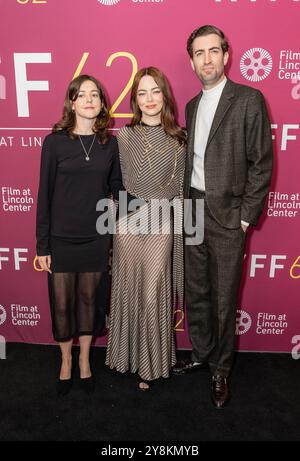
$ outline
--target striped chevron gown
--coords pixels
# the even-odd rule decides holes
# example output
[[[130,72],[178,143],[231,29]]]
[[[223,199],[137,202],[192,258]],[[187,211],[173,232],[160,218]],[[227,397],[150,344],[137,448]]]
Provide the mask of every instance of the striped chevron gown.
[[[182,191],[185,157],[185,147],[180,145],[177,140],[167,135],[161,126],[138,125],[134,127],[123,127],[117,135],[123,180],[126,191],[146,202],[137,210],[119,218],[113,245],[112,282],[111,304],[109,322],[109,330],[106,363],[110,368],[122,372],[130,371],[138,374],[145,380],[152,380],[161,377],[167,378],[176,360],[175,352],[173,315],[177,293],[182,301],[183,289],[183,249],[182,226],[182,209],[174,207],[172,213],[164,213],[160,210],[157,214],[150,213],[152,206],[157,200],[169,203],[182,203],[179,199]],[[139,224],[139,232],[133,232],[130,224],[124,233],[126,223],[132,219]],[[153,224],[156,230],[155,234],[151,232]],[[177,232],[173,232],[175,220]]]

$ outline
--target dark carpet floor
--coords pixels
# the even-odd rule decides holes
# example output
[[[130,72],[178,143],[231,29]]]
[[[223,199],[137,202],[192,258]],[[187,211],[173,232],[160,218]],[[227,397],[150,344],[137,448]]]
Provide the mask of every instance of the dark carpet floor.
[[[70,394],[63,398],[57,398],[55,387],[59,365],[58,347],[22,344],[7,344],[7,360],[0,360],[0,441],[182,441],[285,441],[300,440],[300,361],[295,360],[288,354],[238,353],[231,381],[232,398],[229,406],[217,411],[210,402],[209,383],[209,374],[207,370],[200,370],[191,375],[175,377],[158,381],[149,392],[137,391],[137,377],[129,373],[124,375],[111,371],[104,365],[105,348],[92,348],[91,362],[97,382],[96,392],[90,396],[84,394],[79,386],[77,367],[73,388]],[[179,358],[187,357],[188,351],[178,351]],[[78,359],[78,348],[74,346],[74,359]]]

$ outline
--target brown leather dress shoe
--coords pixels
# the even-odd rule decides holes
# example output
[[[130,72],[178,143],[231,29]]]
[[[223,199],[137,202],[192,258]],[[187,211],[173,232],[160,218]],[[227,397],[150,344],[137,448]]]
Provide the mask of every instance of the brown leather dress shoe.
[[[226,378],[220,375],[215,375],[212,377],[211,388],[211,395],[212,401],[216,408],[220,409],[221,408],[225,406],[228,402],[230,397],[229,388],[228,382]]]
[[[180,375],[192,372],[200,369],[207,368],[208,364],[204,362],[196,362],[189,359],[185,359],[187,360],[182,360],[177,362],[174,366],[172,370],[173,374],[178,375]]]

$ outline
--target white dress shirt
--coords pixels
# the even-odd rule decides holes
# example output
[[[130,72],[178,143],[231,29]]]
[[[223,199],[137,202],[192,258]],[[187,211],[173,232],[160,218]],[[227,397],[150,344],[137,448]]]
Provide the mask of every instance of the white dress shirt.
[[[209,135],[215,114],[224,88],[227,81],[226,76],[218,85],[208,90],[203,89],[197,112],[195,129],[194,148],[193,166],[191,180],[191,187],[192,187],[201,191],[205,191],[205,177],[204,164],[205,152]],[[240,222],[246,226],[250,224],[242,221]]]
[[[212,124],[219,101],[223,90],[227,80],[226,76],[218,85],[211,89],[202,91],[202,96],[200,100],[197,112],[195,130],[194,149],[193,167],[191,181],[191,187],[198,189],[198,190],[205,191],[205,181],[204,160],[207,143]]]

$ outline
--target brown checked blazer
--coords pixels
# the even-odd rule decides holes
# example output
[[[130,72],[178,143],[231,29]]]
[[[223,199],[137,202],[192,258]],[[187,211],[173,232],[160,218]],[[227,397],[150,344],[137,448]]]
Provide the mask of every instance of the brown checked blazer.
[[[273,155],[270,123],[263,95],[258,90],[232,82],[228,79],[221,96],[214,118],[206,147],[204,163],[206,195],[207,204],[216,221],[224,227],[230,229],[241,227],[241,219],[255,226],[261,213],[271,180]],[[184,188],[184,197],[188,199],[193,165],[195,127],[197,111],[202,92],[186,105],[186,119],[188,134],[188,141]]]

